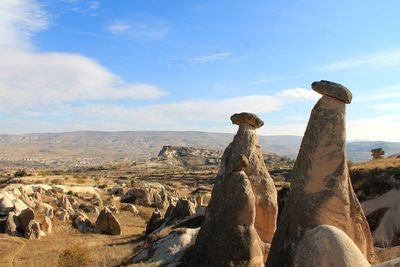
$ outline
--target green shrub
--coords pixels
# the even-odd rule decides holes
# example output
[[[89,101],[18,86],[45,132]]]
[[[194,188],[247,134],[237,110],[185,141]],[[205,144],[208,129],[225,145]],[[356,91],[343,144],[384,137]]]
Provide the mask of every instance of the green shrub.
[[[23,169],[19,169],[21,170],[17,170],[14,175],[16,177],[23,177],[28,176],[28,173]]]

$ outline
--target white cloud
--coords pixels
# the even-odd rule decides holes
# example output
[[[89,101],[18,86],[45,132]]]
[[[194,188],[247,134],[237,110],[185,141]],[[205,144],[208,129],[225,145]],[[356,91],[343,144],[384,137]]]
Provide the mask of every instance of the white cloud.
[[[112,23],[106,26],[105,30],[111,34],[127,36],[136,40],[143,41],[150,41],[161,40],[166,37],[170,30],[167,22],[162,19],[150,16],[146,16],[142,18],[138,18],[138,20],[119,20]]]
[[[125,22],[119,21],[118,22],[114,22],[113,24],[107,26],[106,29],[108,31],[113,34],[119,34],[127,32],[131,27],[130,25]]]
[[[153,85],[139,84],[129,84],[92,59],[77,54],[65,53],[37,53],[28,48],[32,47],[30,38],[34,33],[47,27],[47,19],[45,13],[36,2],[28,0],[6,0],[0,2],[0,101],[2,110],[14,110],[23,107],[33,107],[54,105],[76,101],[97,100],[139,99],[160,97],[163,93],[160,89]]]
[[[48,24],[48,19],[45,12],[38,3],[33,0],[0,0],[0,46],[5,46],[17,48],[29,49],[31,48],[31,44],[30,40],[31,36],[37,32],[47,28]]]
[[[72,8],[70,9],[73,11],[79,13],[84,13],[91,12],[99,8],[101,4],[100,1],[89,1],[87,2],[79,5]],[[71,4],[77,4],[80,2],[78,1],[72,1]]]
[[[366,55],[359,57],[330,64],[317,68],[318,70],[331,72],[344,70],[364,66],[369,66],[378,67],[387,66],[400,65],[400,48],[395,50],[378,52],[378,53]]]
[[[112,119],[114,123],[120,121],[126,128],[126,122],[143,122],[147,125],[153,125],[154,128],[158,125],[176,125],[181,128],[185,127],[186,123],[217,122],[225,121],[234,113],[245,111],[259,114],[278,110],[281,106],[281,102],[278,98],[264,95],[251,95],[218,100],[191,100],[166,104],[150,105],[139,107],[134,107],[102,105],[87,105],[82,107],[70,109],[71,111],[87,117],[94,118]]]
[[[277,95],[283,98],[291,99],[308,100],[318,100],[321,96],[321,95],[314,91],[310,89],[300,88],[295,88],[293,89],[288,89],[280,91]]]
[[[352,120],[347,123],[347,140],[371,140],[378,141],[382,140],[387,141],[400,141],[400,137],[398,133],[400,132],[400,114],[392,114],[388,115],[385,115],[362,119]]]
[[[205,55],[197,57],[187,60],[187,63],[194,64],[210,63],[211,62],[222,60],[233,55],[235,53],[231,52],[221,52],[212,54],[208,55]]]

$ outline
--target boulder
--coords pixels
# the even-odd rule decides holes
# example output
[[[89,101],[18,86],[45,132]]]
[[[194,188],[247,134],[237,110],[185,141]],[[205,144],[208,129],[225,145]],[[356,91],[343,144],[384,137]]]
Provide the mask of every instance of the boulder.
[[[374,250],[370,231],[367,221],[352,187],[348,170],[345,146],[346,142],[345,119],[345,102],[351,101],[351,94],[342,86],[329,84],[327,88],[321,89],[326,82],[313,84],[313,90],[317,85],[319,93],[325,93],[313,108],[292,174],[290,194],[284,206],[274,238],[268,260],[267,266],[294,266],[294,254],[299,243],[306,231],[318,225],[331,225],[343,231],[350,237],[370,263],[375,263],[377,259]]]
[[[232,122],[239,125],[239,129],[233,141],[226,149],[223,154],[221,167],[217,176],[203,224],[200,230],[190,259],[189,266],[229,266],[233,265],[248,266],[264,266],[268,253],[268,249],[276,228],[276,221],[278,209],[277,204],[277,193],[273,181],[268,172],[263,159],[255,129],[263,125],[262,120],[252,113],[241,113],[231,116]]]
[[[1,193],[0,194],[0,212],[6,214],[14,209],[14,206],[11,199]]]
[[[60,209],[62,210],[58,210],[56,213],[56,214],[61,221],[63,222],[67,222],[69,220],[70,216],[68,211],[64,209]]]
[[[381,247],[383,248],[400,245],[400,205],[399,201],[400,191],[399,189],[393,189],[372,199],[362,202],[362,208],[366,215],[368,221],[371,228],[373,239],[375,246]]]
[[[45,236],[44,232],[42,231],[41,230],[39,222],[35,221],[36,220],[31,220],[29,223],[27,228],[25,232],[25,237],[28,239],[39,239],[44,236]]]
[[[45,216],[41,224],[40,225],[41,230],[48,234],[51,234],[52,232],[52,223],[51,219],[47,216]]]
[[[10,235],[18,235],[18,228],[20,228],[20,223],[18,219],[18,216],[14,213],[16,212],[9,212],[7,218],[5,228],[5,233],[9,234]]]
[[[139,210],[132,204],[126,204],[122,203],[121,205],[121,209],[127,211],[131,212],[132,214],[137,215],[139,214]]]
[[[28,196],[24,193],[20,196],[20,199],[30,208],[35,208],[36,206],[35,202]]]
[[[93,223],[92,223],[84,212],[80,212],[78,211],[71,216],[73,220],[73,226],[78,229],[81,233],[87,233],[92,232],[94,231],[94,227]]]
[[[312,83],[312,89],[317,92],[323,95],[329,96],[341,101],[347,104],[350,104],[352,100],[352,94],[349,89],[348,89],[344,86],[340,84],[329,81],[323,80],[319,81],[317,81]]]
[[[162,215],[160,210],[156,208],[153,212],[151,217],[150,218],[150,219],[146,226],[146,234],[150,234],[151,233],[162,225],[164,221],[164,219]]]
[[[121,235],[121,228],[120,224],[118,220],[106,206],[100,213],[97,219],[95,224],[95,228],[96,232],[112,235]]]
[[[325,225],[320,225],[306,231],[296,250],[295,257],[295,266],[320,267],[320,266],[341,267],[368,267],[370,264],[354,242],[341,230],[333,226]]]
[[[136,253],[132,260],[133,263],[143,262],[150,266],[186,266],[183,262],[183,258],[187,249],[192,246],[196,238],[199,229],[187,229],[183,228],[178,231],[172,231],[169,235],[158,240],[152,243],[150,247],[143,249]],[[139,263],[138,266],[142,266]]]
[[[15,213],[18,214],[23,210],[28,209],[26,208],[31,208],[27,206],[29,205],[26,205],[23,201],[19,199],[15,199],[13,202],[14,208]]]
[[[196,213],[196,211],[195,204],[188,200],[184,199],[179,199],[174,208],[168,215],[168,216],[169,217],[165,216],[167,225],[172,225],[177,222]]]
[[[63,195],[60,200],[59,206],[68,211],[72,211],[73,209],[71,204],[67,196],[65,195]]]
[[[30,208],[28,208],[21,211],[18,216],[18,219],[20,223],[20,228],[21,232],[26,233],[28,230],[29,222],[35,219],[35,215],[33,210]]]

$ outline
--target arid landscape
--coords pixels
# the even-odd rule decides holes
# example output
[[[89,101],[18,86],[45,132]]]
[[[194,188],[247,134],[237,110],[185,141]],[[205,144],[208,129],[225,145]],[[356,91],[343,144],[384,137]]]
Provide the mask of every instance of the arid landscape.
[[[327,248],[341,256],[339,266],[363,266],[385,262],[383,266],[397,266],[400,253],[400,227],[398,201],[400,182],[400,158],[397,153],[385,158],[383,148],[372,150],[368,147],[371,159],[363,162],[341,161],[343,174],[335,174],[331,183],[341,176],[351,182],[347,190],[339,194],[349,194],[354,199],[351,203],[364,220],[363,233],[359,232],[356,236],[365,235],[362,242],[367,242],[363,252],[340,229],[352,232],[359,228],[346,228],[354,217],[340,206],[349,204],[338,202],[332,217],[330,208],[312,207],[325,215],[321,217],[298,219],[296,212],[316,216],[306,210],[321,202],[315,198],[308,204],[307,193],[297,200],[299,178],[316,179],[311,185],[314,193],[318,190],[336,190],[322,188],[318,176],[298,176],[314,162],[303,162],[305,156],[319,160],[325,173],[341,154],[346,159],[343,149],[345,139],[339,134],[344,132],[344,121],[340,122],[329,131],[339,131],[334,140],[324,141],[327,124],[314,128],[321,116],[314,110],[296,161],[289,156],[262,152],[255,130],[264,124],[256,115],[248,113],[235,114],[231,119],[240,129],[226,150],[164,144],[155,156],[151,144],[130,137],[129,142],[151,147],[147,152],[150,157],[144,160],[146,153],[137,155],[138,160],[133,160],[136,150],[130,151],[125,137],[120,140],[121,133],[80,133],[49,135],[45,138],[38,135],[3,137],[1,146],[18,146],[22,149],[7,150],[7,159],[2,161],[0,177],[0,253],[3,266],[264,266],[269,253],[268,266],[318,266],[331,260]],[[299,249],[307,249],[307,242],[317,242],[318,246],[310,248],[314,258],[299,256],[296,250],[278,258],[271,257],[279,243],[280,227],[285,227],[287,220],[304,225],[320,219],[320,228],[314,235],[304,237]],[[83,148],[96,146],[95,138],[79,139],[82,144],[73,142],[69,150],[68,141],[54,142],[61,136],[91,135],[112,136],[112,142],[108,146],[94,150]],[[222,144],[228,136],[215,134],[213,139],[207,135],[206,147],[215,146],[218,141]],[[189,133],[198,142],[184,138],[185,142],[200,144],[205,138],[203,133]],[[344,103],[324,95],[318,103],[326,105],[323,101],[344,107]],[[319,141],[307,144],[307,135],[321,134]],[[307,146],[318,146],[327,141],[329,146],[319,151]],[[39,149],[50,142],[58,145],[49,149]],[[161,140],[170,142],[175,133],[168,133],[169,137]],[[21,160],[24,151],[31,160]],[[340,152],[330,160],[323,158],[332,154]],[[180,139],[174,143],[182,142],[185,133],[179,133]],[[89,158],[92,151],[99,162]],[[267,186],[258,183],[259,179],[266,180]],[[237,227],[251,227],[237,232]],[[332,87],[330,92],[337,93],[338,88]],[[298,206],[288,214],[292,204]],[[36,154],[46,160],[35,160]],[[79,157],[87,158],[84,165]],[[343,221],[334,222],[343,215]],[[335,145],[340,149],[333,153]],[[67,160],[61,160],[64,152]],[[104,142],[109,139],[98,137]],[[341,112],[339,107],[333,112]]]
[[[400,15],[400,0],[342,0],[332,1],[154,0],[0,0],[0,267],[359,267],[400,267]]]

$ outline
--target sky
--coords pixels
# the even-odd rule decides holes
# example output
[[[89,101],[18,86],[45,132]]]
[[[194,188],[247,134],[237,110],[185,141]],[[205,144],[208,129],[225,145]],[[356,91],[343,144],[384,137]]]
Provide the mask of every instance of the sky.
[[[236,132],[236,127],[228,120],[231,114],[244,111],[256,113],[266,122],[257,132],[262,135],[303,135],[312,108],[320,96],[310,89],[312,81],[329,80],[343,84],[353,92],[353,101],[347,108],[347,140],[369,140],[400,141],[400,1],[394,0],[315,1],[227,0],[212,1],[172,0],[101,0],[97,1],[75,0],[0,0],[0,134],[14,134],[92,130],[115,131],[140,130],[181,130],[219,132]]]

